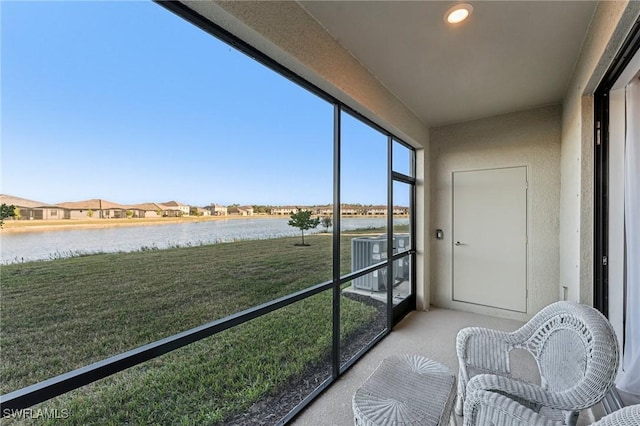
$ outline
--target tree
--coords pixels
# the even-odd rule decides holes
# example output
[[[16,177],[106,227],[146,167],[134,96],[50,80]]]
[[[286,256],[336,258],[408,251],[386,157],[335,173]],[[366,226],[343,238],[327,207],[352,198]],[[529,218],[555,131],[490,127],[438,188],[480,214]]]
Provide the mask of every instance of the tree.
[[[4,219],[15,216],[16,206],[12,205],[8,205],[4,203],[3,202],[0,206],[0,228],[2,228],[4,223]]]
[[[87,215],[90,219],[91,218],[94,216],[94,211],[90,209],[90,210],[87,211]]]
[[[14,211],[14,213],[13,217],[17,220],[23,219],[22,218],[22,214],[21,216],[20,210],[19,208],[14,206],[13,213]]]
[[[304,243],[304,231],[315,228],[319,225],[321,219],[317,218],[311,218],[312,212],[308,210],[301,210],[295,213],[293,212],[290,214],[291,220],[289,220],[288,225],[300,229],[302,234],[302,246],[309,245]]]
[[[325,228],[325,232],[328,232],[328,228],[332,226],[332,221],[331,217],[327,216],[323,216],[325,217],[322,217],[321,222],[322,226]]]

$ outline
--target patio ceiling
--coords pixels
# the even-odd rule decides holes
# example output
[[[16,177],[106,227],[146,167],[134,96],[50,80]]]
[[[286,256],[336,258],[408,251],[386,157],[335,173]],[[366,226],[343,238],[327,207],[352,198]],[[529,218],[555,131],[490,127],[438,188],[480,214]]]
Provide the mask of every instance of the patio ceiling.
[[[399,98],[417,117],[430,126],[438,126],[532,108],[561,102],[567,90],[570,79],[597,3],[590,1],[469,1],[473,6],[473,13],[467,21],[453,26],[444,22],[444,14],[455,2],[430,1],[299,1],[300,5],[385,86]]]

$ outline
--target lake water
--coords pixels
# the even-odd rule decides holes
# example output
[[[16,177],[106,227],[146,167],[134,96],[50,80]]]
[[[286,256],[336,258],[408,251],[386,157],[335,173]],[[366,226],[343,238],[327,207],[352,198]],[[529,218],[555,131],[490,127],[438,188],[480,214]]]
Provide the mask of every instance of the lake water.
[[[0,263],[4,264],[37,260],[47,260],[81,254],[105,252],[126,252],[135,251],[145,248],[155,248],[160,249],[179,246],[189,246],[243,240],[266,239],[300,235],[300,231],[288,225],[289,217],[280,219],[239,219],[170,224],[134,226],[91,229],[70,229],[51,231],[12,233],[0,233]],[[341,222],[342,231],[384,227],[386,223],[386,218],[344,218]],[[314,230],[305,231],[305,235],[324,231],[324,227],[320,226]],[[408,219],[394,218],[394,224],[408,224]]]

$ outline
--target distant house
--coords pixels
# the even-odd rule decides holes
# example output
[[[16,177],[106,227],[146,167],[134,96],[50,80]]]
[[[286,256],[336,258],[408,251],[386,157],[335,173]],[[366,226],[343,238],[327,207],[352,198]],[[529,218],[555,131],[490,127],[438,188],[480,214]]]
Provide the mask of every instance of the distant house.
[[[212,204],[207,207],[205,207],[210,213],[211,215],[216,216],[226,216],[228,215],[228,211],[227,207],[220,205],[216,204]]]
[[[394,206],[393,209],[393,215],[408,215],[409,213],[409,209],[408,207],[398,206]]]
[[[379,205],[375,205],[377,206],[371,206],[366,209],[366,215],[381,216],[387,215],[387,206]]]
[[[253,207],[249,206],[235,206],[233,207],[229,207],[228,210],[228,214],[230,215],[251,216],[254,214]]]
[[[49,204],[40,201],[36,201],[27,199],[4,194],[0,194],[0,204],[13,205],[18,209],[18,216],[10,219],[19,220],[46,220],[69,219],[69,214],[68,210],[57,205]]]
[[[341,215],[344,216],[348,216],[359,215],[363,213],[362,211],[362,207],[360,206],[354,205],[342,204],[341,207]]]
[[[314,214],[321,216],[332,216],[333,214],[333,206],[331,205],[327,205],[325,206],[320,206],[314,207],[313,212],[314,210]]]
[[[207,208],[195,207],[191,207],[190,214],[194,216],[211,216],[211,212]]]
[[[127,212],[130,208],[127,206],[100,199],[92,199],[88,200],[75,202],[63,202],[56,205],[67,210],[69,214],[69,219],[91,219],[114,218],[127,218]]]
[[[151,203],[146,203],[131,205],[130,208],[134,213],[133,217],[148,218],[156,218],[164,216],[165,207],[157,203],[153,203],[149,202]]]
[[[296,213],[301,210],[299,207],[295,206],[278,206],[276,207],[272,207],[271,212],[272,215],[289,215],[292,213]]]
[[[189,215],[190,213],[190,206],[188,205],[183,204],[176,201],[167,201],[169,202],[159,203],[161,204],[167,208],[167,211],[171,211],[172,213],[166,215],[172,216]],[[181,214],[176,214],[175,212],[176,210],[182,212]]]

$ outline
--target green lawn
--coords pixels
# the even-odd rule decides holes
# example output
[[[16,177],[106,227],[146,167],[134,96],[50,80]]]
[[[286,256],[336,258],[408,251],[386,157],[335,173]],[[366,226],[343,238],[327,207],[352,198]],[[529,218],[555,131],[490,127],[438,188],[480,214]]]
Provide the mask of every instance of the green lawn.
[[[149,250],[124,254],[100,254],[41,262],[1,266],[1,335],[0,392],[5,393],[282,296],[331,279],[332,239],[329,235],[312,235],[304,238],[310,247],[296,247],[297,238],[248,241],[164,250]],[[173,352],[47,402],[40,406],[69,410],[68,424],[221,424],[266,396],[274,395],[311,371],[330,370],[326,363],[331,349],[331,291],[323,293]],[[343,334],[356,333],[377,313],[373,307],[342,297]],[[350,236],[342,239],[341,271],[349,272]]]

